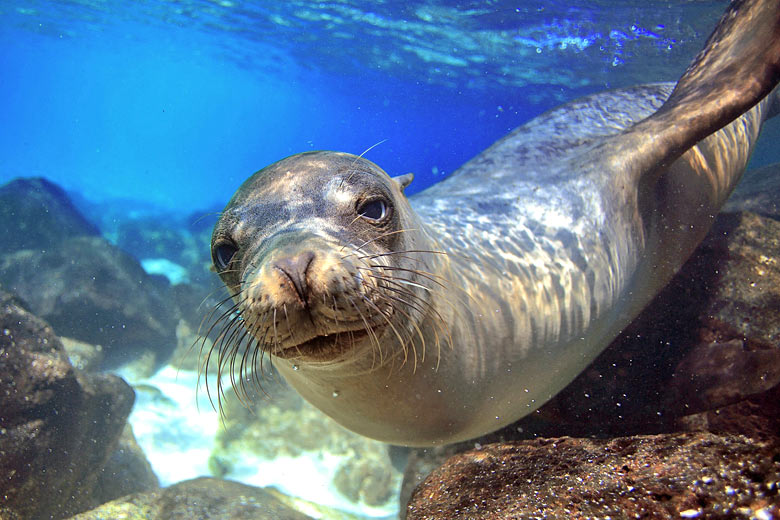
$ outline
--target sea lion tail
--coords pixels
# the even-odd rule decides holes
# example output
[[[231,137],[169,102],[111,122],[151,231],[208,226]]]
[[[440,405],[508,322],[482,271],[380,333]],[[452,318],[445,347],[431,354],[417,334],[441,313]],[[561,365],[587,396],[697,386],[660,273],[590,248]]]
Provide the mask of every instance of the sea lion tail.
[[[645,182],[652,179],[697,142],[727,125],[767,96],[780,81],[780,0],[735,0],[728,8],[703,48],[681,78],[670,96],[657,112],[627,130],[617,138],[621,147],[638,149],[634,172]]]

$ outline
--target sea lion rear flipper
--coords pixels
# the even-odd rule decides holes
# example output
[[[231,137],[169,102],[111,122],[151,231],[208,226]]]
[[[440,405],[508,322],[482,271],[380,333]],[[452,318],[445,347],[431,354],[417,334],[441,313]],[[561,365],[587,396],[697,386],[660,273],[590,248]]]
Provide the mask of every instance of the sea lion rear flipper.
[[[780,0],[737,0],[731,4],[701,51],[680,79],[670,97],[657,112],[627,130],[617,137],[621,148],[638,149],[639,153],[632,154],[636,161],[633,170],[644,182],[650,181],[691,147],[705,137],[722,128],[750,109],[771,92],[780,79]]]

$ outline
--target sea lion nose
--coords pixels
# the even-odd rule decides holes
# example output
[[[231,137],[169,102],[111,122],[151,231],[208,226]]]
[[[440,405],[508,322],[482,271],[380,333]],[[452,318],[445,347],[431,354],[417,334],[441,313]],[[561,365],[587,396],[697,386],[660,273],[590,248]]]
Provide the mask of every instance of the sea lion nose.
[[[315,257],[314,251],[307,251],[296,255],[283,258],[274,263],[274,267],[282,272],[292,284],[301,302],[305,305],[308,299],[308,294],[307,273]]]

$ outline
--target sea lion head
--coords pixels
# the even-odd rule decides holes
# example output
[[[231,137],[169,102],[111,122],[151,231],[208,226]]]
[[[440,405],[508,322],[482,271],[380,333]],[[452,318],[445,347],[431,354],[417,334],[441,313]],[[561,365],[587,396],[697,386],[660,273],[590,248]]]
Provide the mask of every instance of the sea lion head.
[[[417,218],[402,191],[412,181],[412,174],[392,178],[369,160],[349,154],[332,152],[308,152],[288,157],[264,168],[245,181],[227,205],[212,233],[211,250],[215,269],[231,293],[233,305],[221,318],[223,326],[217,343],[220,370],[230,362],[230,368],[238,367],[239,343],[248,337],[252,354],[241,353],[240,371],[260,351],[294,363],[332,363],[369,357],[372,364],[388,362],[395,354],[386,350],[382,338],[389,334],[404,346],[413,334],[410,328],[425,305],[426,292],[421,289],[419,263],[424,261]]]

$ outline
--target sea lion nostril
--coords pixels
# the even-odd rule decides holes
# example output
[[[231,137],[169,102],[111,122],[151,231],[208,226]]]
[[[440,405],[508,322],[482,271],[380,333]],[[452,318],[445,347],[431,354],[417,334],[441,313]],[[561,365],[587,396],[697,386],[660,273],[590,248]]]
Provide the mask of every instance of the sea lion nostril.
[[[307,280],[307,273],[315,257],[314,251],[307,251],[306,252],[293,256],[282,258],[274,263],[274,267],[282,272],[290,281],[294,287],[301,302],[305,305],[308,300],[308,294],[309,290]]]

